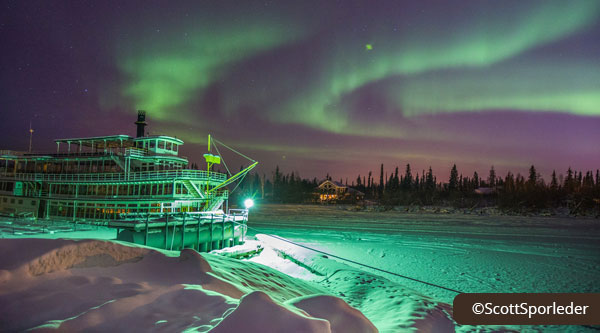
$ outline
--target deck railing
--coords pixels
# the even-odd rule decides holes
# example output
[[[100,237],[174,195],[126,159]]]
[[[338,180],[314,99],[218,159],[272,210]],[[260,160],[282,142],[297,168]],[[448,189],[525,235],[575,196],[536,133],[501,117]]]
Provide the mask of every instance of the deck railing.
[[[45,153],[39,152],[32,152],[34,153],[6,150],[0,150],[0,155],[5,155],[5,158],[16,157],[34,157],[39,156],[43,157],[60,158],[96,157],[124,156],[136,158],[137,157],[151,156],[166,157],[177,157],[188,160],[186,156],[175,154],[176,155],[170,154],[158,153],[145,149],[134,147],[127,148],[119,148],[103,151],[85,151],[57,152],[59,153],[49,152]]]
[[[131,181],[156,181],[163,180],[186,179],[198,181],[205,181],[222,182],[228,178],[225,174],[214,172],[209,172],[202,170],[187,170],[167,170],[120,173],[84,173],[62,174],[26,173],[6,174],[3,177],[9,177],[16,180],[29,181],[67,182],[108,182]]]
[[[144,149],[132,147],[133,148],[129,148],[125,149],[125,151],[124,156],[137,157],[142,157],[148,155],[148,150],[146,149]]]

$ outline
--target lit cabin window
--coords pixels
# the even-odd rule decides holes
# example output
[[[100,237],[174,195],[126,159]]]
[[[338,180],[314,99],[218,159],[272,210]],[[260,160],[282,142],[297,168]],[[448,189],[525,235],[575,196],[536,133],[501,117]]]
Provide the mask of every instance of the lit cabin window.
[[[173,144],[170,142],[168,142],[166,148],[168,150],[173,150]]]
[[[165,149],[165,141],[160,140],[159,142],[158,140],[158,148],[161,149]]]

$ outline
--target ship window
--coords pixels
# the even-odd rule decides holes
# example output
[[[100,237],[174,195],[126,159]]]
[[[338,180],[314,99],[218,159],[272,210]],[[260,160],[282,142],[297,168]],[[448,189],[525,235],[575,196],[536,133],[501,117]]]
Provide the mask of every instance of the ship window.
[[[23,200],[21,199],[19,199],[18,202],[18,204],[21,204],[19,205],[23,204]]]
[[[169,150],[173,150],[173,144],[170,142],[168,142],[166,146],[166,149]]]
[[[32,206],[35,206],[36,202],[35,200],[32,200],[31,203]]]
[[[158,142],[158,146],[159,144],[158,148],[161,149],[165,149],[165,141],[161,141],[163,140],[159,141]]]
[[[156,144],[156,141],[150,141],[150,148],[155,148]]]
[[[15,203],[15,199],[13,198],[12,198],[10,203],[13,204]]]

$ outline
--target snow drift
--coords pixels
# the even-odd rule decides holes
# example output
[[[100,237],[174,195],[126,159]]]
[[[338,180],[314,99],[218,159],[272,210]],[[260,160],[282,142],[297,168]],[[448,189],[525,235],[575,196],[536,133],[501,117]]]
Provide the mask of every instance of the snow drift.
[[[233,331],[256,332],[302,331],[307,332],[374,332],[376,328],[363,314],[339,298],[327,295],[327,291],[318,285],[293,278],[263,265],[187,250],[176,252],[161,251],[134,245],[100,240],[4,239],[0,243],[0,331],[21,331],[30,329],[38,332],[67,331],[154,331],[229,332]]]
[[[452,309],[450,305],[423,295],[416,291],[393,282],[383,277],[360,270],[317,253],[309,251],[270,236],[260,234],[255,236],[266,246],[288,258],[303,265],[308,269],[321,276],[317,281],[320,286],[343,299],[349,304],[345,312],[335,305],[339,298],[331,299],[327,301],[312,299],[294,302],[294,305],[305,310],[312,315],[328,319],[332,323],[349,321],[343,315],[350,314],[354,311],[363,314],[373,322],[379,330],[387,332],[412,331],[439,332],[450,332],[463,329],[470,330],[474,327],[458,327],[456,323],[452,318]],[[336,308],[336,313],[330,318],[326,312],[328,307],[323,304],[330,304],[332,308]],[[361,330],[356,330],[357,325],[352,325],[356,332],[369,332],[366,327]],[[260,257],[255,260],[260,262]]]

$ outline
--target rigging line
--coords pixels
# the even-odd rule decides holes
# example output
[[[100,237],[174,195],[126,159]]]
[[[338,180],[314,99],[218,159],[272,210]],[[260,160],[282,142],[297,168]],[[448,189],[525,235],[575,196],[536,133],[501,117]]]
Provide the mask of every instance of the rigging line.
[[[212,140],[217,142],[227,148],[245,158],[253,162],[257,162],[255,160],[243,154],[232,148],[228,146],[222,142],[215,138],[212,138]]]
[[[365,267],[400,277],[417,282],[418,282],[435,287],[457,293],[463,293],[463,292],[450,288],[428,282],[389,271],[369,265],[335,255],[322,251],[305,246],[275,235],[267,235],[272,237],[297,246],[305,248],[309,250],[323,254],[349,262]]]
[[[232,191],[229,193],[233,193],[243,181],[248,173],[245,173],[242,177],[242,178],[238,180],[236,185]]]
[[[215,144],[213,139],[212,145],[217,151],[217,152],[219,155],[230,177],[232,175],[223,157],[218,148]]]
[[[275,235],[265,234],[265,235],[309,250],[342,260],[361,266],[369,268],[378,271],[397,276],[402,278],[421,283],[427,285],[442,289],[460,294],[464,292],[425,281],[414,278],[382,269],[366,264],[362,263],[349,259],[338,256],[333,254],[309,247]],[[256,228],[245,226],[249,229],[260,231]],[[236,222],[234,223],[241,224]]]

